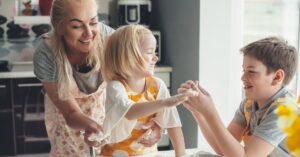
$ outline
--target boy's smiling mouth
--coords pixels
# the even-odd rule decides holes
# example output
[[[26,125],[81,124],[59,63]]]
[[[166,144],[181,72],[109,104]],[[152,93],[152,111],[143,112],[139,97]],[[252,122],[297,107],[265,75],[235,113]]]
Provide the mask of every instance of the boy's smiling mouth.
[[[244,89],[247,90],[252,88],[254,86],[250,85],[244,85]]]

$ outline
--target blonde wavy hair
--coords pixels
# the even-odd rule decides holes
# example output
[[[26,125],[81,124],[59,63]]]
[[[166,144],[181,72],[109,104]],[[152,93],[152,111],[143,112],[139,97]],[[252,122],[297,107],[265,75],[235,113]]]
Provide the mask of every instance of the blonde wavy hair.
[[[73,76],[72,67],[68,59],[66,49],[67,45],[65,44],[63,36],[59,33],[60,29],[66,26],[66,22],[68,14],[65,8],[70,4],[76,2],[83,2],[87,0],[54,0],[52,4],[51,15],[51,23],[54,29],[52,29],[52,41],[54,52],[55,60],[57,68],[58,84],[58,92],[59,98],[65,100],[71,97],[71,91]],[[95,37],[92,48],[89,53],[86,59],[86,63],[90,66],[99,71],[101,63],[100,60],[103,46],[100,36],[99,31]],[[99,74],[100,76],[100,71]]]
[[[117,80],[127,80],[137,68],[141,70],[145,70],[145,62],[142,56],[141,51],[141,42],[143,35],[148,34],[153,34],[150,30],[145,27],[141,25],[126,25],[128,26],[123,26],[117,29],[108,39],[105,44],[104,49],[104,58],[102,68],[103,66],[103,76],[106,81]]]

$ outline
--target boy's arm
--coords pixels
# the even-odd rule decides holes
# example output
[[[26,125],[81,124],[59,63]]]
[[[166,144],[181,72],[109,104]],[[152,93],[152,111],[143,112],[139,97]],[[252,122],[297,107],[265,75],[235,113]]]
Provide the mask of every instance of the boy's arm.
[[[175,153],[176,157],[179,157],[185,155],[185,146],[184,137],[182,132],[181,127],[177,127],[173,128],[168,128],[167,131],[168,129],[168,134],[172,143],[173,148],[175,149]]]
[[[234,137],[238,135],[231,134],[232,131],[234,126],[232,123],[228,131],[227,129],[226,129],[219,116],[216,110],[214,109],[207,113],[202,113],[205,118],[211,123],[208,123],[208,124],[211,130],[215,130],[212,133],[214,137],[214,139],[219,139],[216,142],[222,153],[222,155],[224,155],[228,157],[237,157],[235,156],[244,157],[264,157],[268,155],[273,151],[274,148],[275,147],[264,140],[258,137],[254,136],[251,137],[247,143],[243,147],[240,143],[240,142]]]
[[[274,148],[274,146],[258,137],[254,136],[249,139],[249,142],[246,143],[245,147],[240,144],[240,140],[235,138],[239,136],[239,133],[232,131],[233,130],[232,126],[227,130],[218,114],[213,101],[209,93],[205,89],[200,86],[196,86],[194,82],[190,81],[186,84],[190,84],[193,90],[195,90],[199,93],[198,96],[193,97],[189,98],[188,102],[190,107],[197,112],[202,115],[211,131],[211,134],[222,154],[223,155],[229,157],[237,157],[235,156],[244,157],[264,157],[270,154]]]
[[[214,139],[214,137],[212,133],[212,131],[209,127],[208,123],[202,115],[197,112],[192,112],[194,111],[190,110],[191,111],[193,116],[197,122],[202,133],[209,144],[214,150],[217,154],[222,154],[217,144],[216,139]],[[187,107],[187,104],[185,104],[185,107]]]

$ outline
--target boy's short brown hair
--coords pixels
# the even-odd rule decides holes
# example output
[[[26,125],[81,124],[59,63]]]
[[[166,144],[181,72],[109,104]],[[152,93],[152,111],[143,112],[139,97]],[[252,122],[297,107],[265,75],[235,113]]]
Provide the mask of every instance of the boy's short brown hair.
[[[287,41],[279,37],[268,37],[251,43],[247,45],[240,50],[244,55],[244,56],[249,55],[256,58],[258,60],[262,62],[267,68],[267,73],[273,72],[279,69],[282,69],[285,73],[285,77],[283,81],[283,85],[287,85],[290,82],[294,75],[296,71],[298,62],[297,54],[297,50],[293,46],[289,45]]]

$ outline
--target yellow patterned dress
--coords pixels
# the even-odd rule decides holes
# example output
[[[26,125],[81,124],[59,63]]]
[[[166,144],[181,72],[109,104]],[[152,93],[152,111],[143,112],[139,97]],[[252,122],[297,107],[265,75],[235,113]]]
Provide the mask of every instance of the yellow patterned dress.
[[[145,134],[147,130],[143,129],[143,125],[148,122],[152,119],[159,125],[163,128],[181,127],[181,123],[179,117],[176,107],[168,108],[161,111],[155,114],[137,119],[138,120],[128,120],[124,117],[127,112],[134,103],[139,102],[143,102],[152,101],[169,97],[169,92],[165,85],[160,79],[152,77],[148,77],[146,80],[146,89],[144,93],[134,93],[128,86],[124,81],[113,81],[108,84],[107,88],[106,113],[105,122],[110,125],[104,125],[105,129],[110,128],[111,134],[111,144],[107,144],[102,148],[101,155],[106,156],[139,156],[153,153],[157,152],[157,146],[155,145],[151,147],[145,147],[137,142]]]

